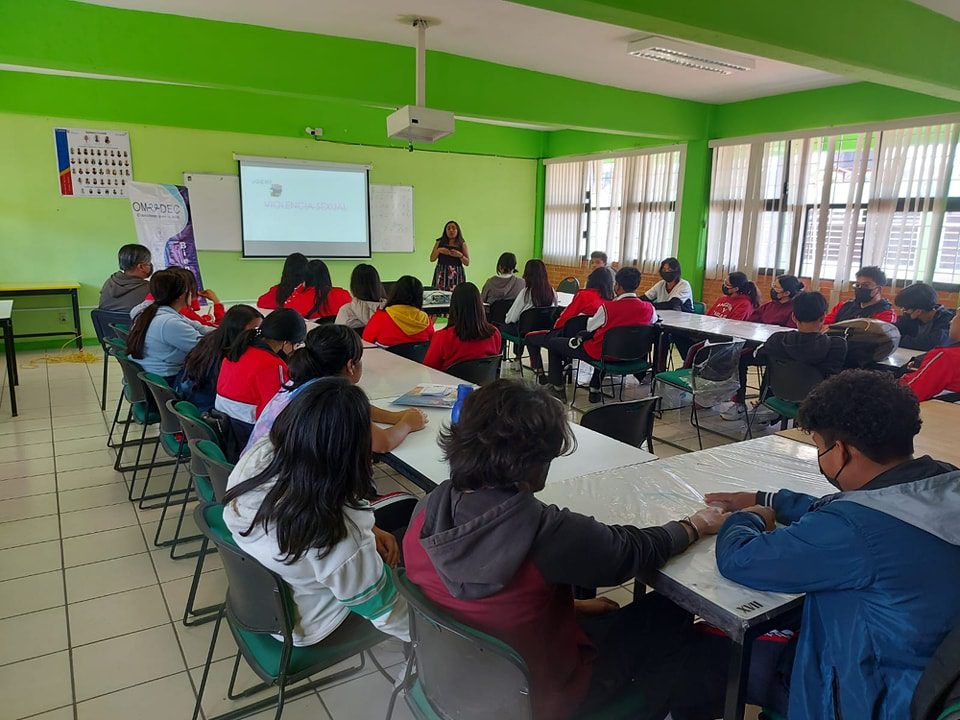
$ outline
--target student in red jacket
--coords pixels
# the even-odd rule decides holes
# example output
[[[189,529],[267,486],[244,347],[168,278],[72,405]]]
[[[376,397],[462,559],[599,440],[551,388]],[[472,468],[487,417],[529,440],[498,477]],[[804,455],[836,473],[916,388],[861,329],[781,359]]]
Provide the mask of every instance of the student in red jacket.
[[[239,448],[246,444],[256,420],[267,404],[288,380],[286,359],[304,339],[306,332],[304,319],[293,309],[281,308],[270,313],[256,329],[245,330],[238,336],[225,355],[217,381],[215,408],[228,416]]]
[[[451,295],[448,326],[435,332],[428,348],[423,364],[429,367],[444,371],[456,363],[499,355],[501,351],[501,336],[499,330],[487,321],[479,291],[473,283],[465,282],[458,285]]]
[[[804,285],[797,277],[790,275],[781,275],[774,280],[770,292],[770,300],[757,307],[748,319],[753,322],[792,328],[796,327],[793,316],[793,299],[804,290]]]
[[[952,320],[949,327],[949,336],[950,344],[935,348],[926,353],[919,368],[901,378],[900,383],[911,389],[920,401],[928,400],[945,391],[960,392],[960,312]]]
[[[305,279],[308,261],[302,253],[291,253],[285,260],[279,284],[272,287],[257,299],[257,307],[264,309],[275,309],[283,307],[290,297],[296,292],[302,292],[302,286]]]
[[[225,315],[225,309],[215,292],[209,289],[199,291],[195,275],[188,269],[171,265],[168,269],[181,275],[187,284],[188,290],[188,303],[180,310],[180,314],[190,320],[207,328],[217,328]],[[131,311],[131,316],[135,317],[146,307],[154,301],[153,295],[148,293],[143,302]],[[213,315],[200,313],[201,307],[199,303],[199,297],[205,298],[211,302]]]
[[[551,339],[562,335],[564,326],[572,319],[579,316],[593,317],[604,303],[613,300],[614,274],[607,266],[600,266],[593,270],[587,278],[586,286],[575,294],[571,303],[562,312],[556,321],[553,330],[529,333],[525,338],[525,343],[529,349],[531,366],[539,375],[540,384],[546,384],[547,378],[543,373],[542,354],[541,349]]]
[[[596,313],[588,320],[586,330],[591,336],[580,344],[572,348],[568,337],[555,337],[547,342],[549,368],[548,381],[552,386],[552,391],[557,398],[566,401],[565,388],[563,382],[563,358],[600,360],[604,336],[613,327],[651,325],[656,321],[657,316],[652,304],[638,297],[636,292],[641,280],[640,271],[634,267],[626,267],[617,272],[614,286],[615,300],[603,303]],[[600,390],[601,376],[597,370],[590,381],[589,399],[592,404],[601,400]]]
[[[534,495],[543,489],[551,461],[572,448],[573,438],[562,406],[539,388],[503,378],[468,395],[458,423],[442,431],[440,442],[452,476],[419,502],[402,543],[407,575],[431,601],[460,621],[508,642],[524,659],[530,672],[533,715],[538,720],[564,720],[575,714],[585,716],[629,689],[632,695],[642,690],[649,702],[635,718],[664,718],[680,684],[696,638],[691,616],[657,593],[647,593],[622,609],[610,599],[574,600],[574,588],[616,585],[658,568],[700,538],[716,532],[727,515],[713,508],[655,527],[609,526],[582,515],[541,502]]]
[[[759,307],[759,292],[755,284],[749,280],[743,272],[732,272],[721,287],[723,295],[714,302],[705,314],[712,316],[732,320],[748,320]]]
[[[886,276],[882,269],[876,266],[867,266],[857,271],[856,281],[852,286],[855,292],[854,299],[839,303],[827,314],[823,324],[828,326],[835,323],[853,319],[864,318],[876,319],[895,324],[897,320],[897,316],[890,303],[883,296],[883,289],[887,281]]]
[[[302,287],[302,291],[293,293],[283,306],[297,310],[305,319],[314,320],[335,317],[342,306],[349,303],[351,299],[350,293],[342,288],[333,286],[328,267],[322,260],[310,260],[307,266],[306,276]]]
[[[406,274],[396,282],[384,309],[376,311],[363,331],[363,340],[386,347],[400,344],[426,342],[432,338],[434,330],[431,318],[422,311],[423,299],[423,286],[419,280]]]

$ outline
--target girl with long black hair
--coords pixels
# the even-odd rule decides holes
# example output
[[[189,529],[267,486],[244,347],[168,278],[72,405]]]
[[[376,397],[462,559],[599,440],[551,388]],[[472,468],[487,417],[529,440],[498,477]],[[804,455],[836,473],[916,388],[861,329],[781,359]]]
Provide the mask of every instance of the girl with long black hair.
[[[501,349],[501,338],[499,330],[487,321],[479,290],[473,283],[466,282],[459,285],[452,293],[447,326],[434,334],[423,362],[426,366],[441,370],[446,370],[456,363],[498,355]]]
[[[365,341],[388,347],[401,344],[426,342],[430,340],[435,332],[431,318],[422,310],[423,302],[423,285],[416,277],[406,275],[400,277],[394,286],[384,309],[374,313],[364,330],[363,337]]]
[[[364,392],[343,378],[325,378],[309,385],[279,415],[268,437],[261,438],[242,457],[230,476],[224,502],[224,521],[239,546],[280,577],[291,587],[297,620],[294,630],[294,645],[313,645],[341,628],[371,622],[382,631],[407,642],[409,638],[407,607],[395,588],[387,565],[396,565],[400,555],[395,537],[375,526],[375,513],[366,499],[372,484],[371,429],[369,402]]]
[[[333,286],[329,270],[325,262],[321,260],[311,260],[307,265],[306,273],[302,292],[289,299],[285,306],[296,310],[307,319],[316,320],[335,317],[342,306],[350,302],[350,294],[342,288]]]
[[[520,315],[528,309],[556,306],[557,302],[556,292],[550,284],[545,264],[540,260],[532,259],[527,261],[524,268],[523,277],[525,288],[516,298],[506,314],[504,323],[498,327],[503,332],[513,335],[517,334]],[[515,354],[514,367],[518,370],[523,349],[518,343],[515,347]]]
[[[348,326],[356,330],[362,330],[369,322],[376,311],[383,308],[386,301],[386,294],[377,270],[372,264],[360,263],[354,267],[351,275],[350,286],[351,300],[340,308],[335,319],[335,324]]]
[[[302,290],[302,285],[306,277],[308,259],[302,253],[292,253],[285,259],[279,284],[272,287],[257,300],[257,307],[265,309],[276,309],[284,306],[296,290]]]

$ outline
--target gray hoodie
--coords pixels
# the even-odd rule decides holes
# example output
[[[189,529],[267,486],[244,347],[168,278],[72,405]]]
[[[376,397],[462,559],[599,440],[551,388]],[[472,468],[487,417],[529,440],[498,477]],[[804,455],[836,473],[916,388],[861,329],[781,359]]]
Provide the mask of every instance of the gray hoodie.
[[[117,271],[106,280],[100,292],[99,309],[108,311],[123,312],[128,312],[137,305],[143,303],[149,291],[149,280],[129,275],[121,271]]]
[[[525,289],[525,283],[522,278],[512,274],[508,276],[504,276],[498,274],[488,279],[484,285],[481,294],[481,300],[485,303],[489,304],[502,299],[514,299]]]

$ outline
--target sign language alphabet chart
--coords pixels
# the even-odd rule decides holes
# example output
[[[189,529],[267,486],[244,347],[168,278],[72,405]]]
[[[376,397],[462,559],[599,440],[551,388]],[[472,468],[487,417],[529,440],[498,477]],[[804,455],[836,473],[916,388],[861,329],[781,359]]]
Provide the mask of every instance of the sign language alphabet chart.
[[[126,198],[132,177],[132,162],[128,132],[90,130],[71,128],[54,128],[60,196],[106,197]]]

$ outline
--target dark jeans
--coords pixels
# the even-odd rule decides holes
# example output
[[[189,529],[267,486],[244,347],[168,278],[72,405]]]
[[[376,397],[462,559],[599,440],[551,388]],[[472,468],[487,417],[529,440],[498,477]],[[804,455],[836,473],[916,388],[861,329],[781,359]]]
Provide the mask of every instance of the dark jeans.
[[[596,360],[585,351],[582,345],[572,349],[569,344],[570,338],[556,336],[547,340],[544,344],[548,351],[549,368],[548,373],[549,382],[555,386],[563,386],[563,358],[586,360]],[[598,370],[594,370],[590,383],[591,391],[599,391],[602,377]]]
[[[542,349],[550,339],[561,336],[562,330],[555,329],[548,331],[537,331],[528,333],[525,339],[525,344],[529,350],[531,366],[534,370],[542,371],[543,367]]]

